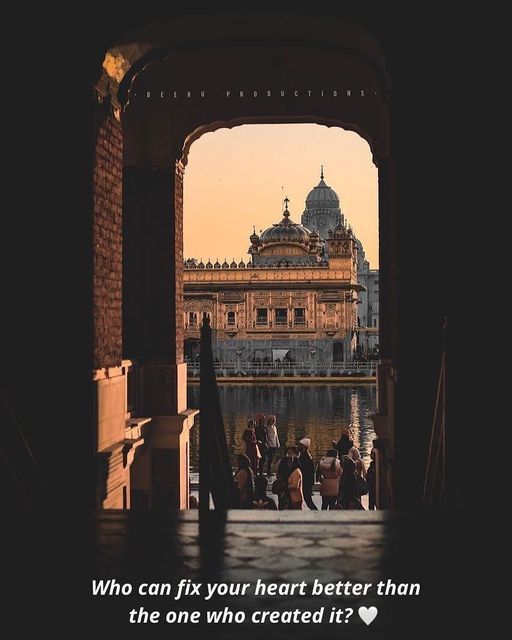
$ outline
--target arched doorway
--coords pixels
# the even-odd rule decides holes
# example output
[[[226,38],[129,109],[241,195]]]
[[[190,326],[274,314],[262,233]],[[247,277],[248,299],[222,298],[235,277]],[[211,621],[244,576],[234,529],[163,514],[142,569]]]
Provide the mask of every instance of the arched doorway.
[[[184,347],[184,356],[187,361],[194,362],[199,358],[199,354],[200,342],[197,338],[190,338],[185,340]]]
[[[343,343],[340,341],[338,341],[334,343],[333,348],[333,362],[343,362],[344,360],[344,356]]]
[[[113,325],[113,315],[123,319],[113,330],[114,354],[102,340],[97,341],[97,372],[106,366],[105,352],[117,362],[125,357],[138,362],[143,398],[142,415],[155,416],[156,432],[168,432],[169,442],[191,425],[186,402],[186,369],[183,350],[184,335],[182,230],[183,210],[183,183],[189,147],[203,132],[248,123],[312,122],[354,130],[368,141],[379,171],[380,249],[383,266],[381,273],[381,373],[379,377],[379,413],[375,422],[382,448],[393,449],[393,365],[396,347],[394,313],[394,228],[393,177],[389,143],[389,82],[379,44],[363,30],[346,24],[339,31],[327,26],[331,40],[328,48],[324,40],[301,46],[286,44],[289,26],[278,28],[262,49],[257,20],[244,22],[247,38],[245,46],[239,47],[240,24],[232,34],[225,30],[219,43],[206,46],[201,39],[204,33],[195,20],[193,41],[187,50],[160,45],[119,45],[106,54],[103,76],[99,84],[97,159],[99,164],[107,156],[112,168],[107,181],[96,175],[94,185],[98,203],[107,201],[108,207],[98,205],[96,216],[96,255],[109,256],[118,236],[123,238],[123,266],[118,260],[110,271],[108,285],[114,288],[120,279],[123,283],[123,309],[103,309],[104,287],[95,291],[99,312],[96,316],[96,332],[101,337],[104,324]],[[311,40],[310,21],[294,17],[294,28]],[[157,37],[176,43],[183,39],[172,24]],[[391,484],[391,474],[382,475],[387,492]],[[332,77],[343,78],[343,85],[332,87]],[[108,223],[110,236],[104,237],[104,223]],[[179,453],[176,464],[183,464],[183,455]],[[118,210],[122,203],[122,222]]]

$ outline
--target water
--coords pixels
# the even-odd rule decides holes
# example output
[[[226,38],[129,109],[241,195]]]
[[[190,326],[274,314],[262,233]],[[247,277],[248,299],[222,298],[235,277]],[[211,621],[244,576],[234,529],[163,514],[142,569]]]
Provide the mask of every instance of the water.
[[[233,467],[236,468],[236,454],[244,452],[245,448],[242,438],[248,419],[259,413],[276,415],[278,431],[281,445],[294,444],[307,435],[312,442],[310,451],[316,464],[334,440],[338,441],[341,428],[352,426],[354,444],[360,451],[367,467],[369,463],[372,441],[376,436],[368,414],[376,410],[376,385],[332,384],[299,385],[295,384],[219,384],[219,393],[227,440]],[[199,430],[196,425],[191,431],[190,462],[192,471],[199,472]],[[188,407],[199,408],[199,384],[191,384],[188,388]],[[276,459],[284,453],[279,449]]]

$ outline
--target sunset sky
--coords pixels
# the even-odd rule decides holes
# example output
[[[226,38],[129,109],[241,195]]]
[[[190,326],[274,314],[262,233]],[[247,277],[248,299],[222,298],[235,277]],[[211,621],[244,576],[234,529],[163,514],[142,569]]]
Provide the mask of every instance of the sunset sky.
[[[324,165],[324,180],[339,196],[341,209],[361,241],[372,268],[378,268],[378,177],[367,142],[357,134],[349,131],[312,124],[288,124],[284,125],[246,125],[205,134],[192,144],[185,173],[184,188],[184,258],[195,257],[213,261],[248,260],[249,237],[255,224],[257,233],[282,219],[282,199],[287,194],[292,221],[300,223],[307,195],[320,180],[320,165]]]

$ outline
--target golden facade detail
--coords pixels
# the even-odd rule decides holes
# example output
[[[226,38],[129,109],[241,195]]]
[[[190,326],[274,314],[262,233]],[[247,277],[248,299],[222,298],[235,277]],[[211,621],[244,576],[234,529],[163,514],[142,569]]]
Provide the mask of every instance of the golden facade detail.
[[[185,349],[189,357],[197,357],[197,341],[202,314],[208,313],[214,333],[216,354],[220,361],[247,360],[272,360],[283,357],[296,362],[318,357],[321,362],[351,360],[356,349],[357,311],[360,291],[365,289],[357,282],[357,243],[351,229],[345,226],[343,216],[335,211],[332,227],[321,236],[317,231],[292,221],[286,197],[282,220],[257,235],[255,229],[250,237],[250,262],[215,263],[189,260],[184,264],[185,320]],[[327,188],[322,179],[317,190],[320,197]],[[336,201],[330,190],[328,195]]]

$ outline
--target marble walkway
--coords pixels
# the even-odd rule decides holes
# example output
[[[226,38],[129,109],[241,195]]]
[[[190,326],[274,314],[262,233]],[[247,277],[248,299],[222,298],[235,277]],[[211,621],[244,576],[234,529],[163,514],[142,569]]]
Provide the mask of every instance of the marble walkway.
[[[311,638],[320,632],[348,638],[383,638],[406,637],[428,637],[427,629],[432,631],[431,605],[438,602],[440,573],[449,571],[442,522],[437,519],[374,511],[294,512],[230,511],[225,519],[212,512],[208,521],[199,523],[197,510],[169,514],[105,511],[97,514],[95,525],[96,550],[93,573],[97,577],[127,581],[178,582],[181,578],[199,582],[251,583],[250,590],[257,581],[280,584],[307,582],[306,596],[289,595],[275,596],[262,595],[213,597],[207,604],[192,598],[176,603],[170,598],[104,598],[102,603],[96,602],[99,615],[115,620],[123,629],[127,622],[127,610],[142,604],[153,609],[224,608],[244,612],[247,621],[241,624],[210,624],[207,633],[210,638]],[[354,609],[347,624],[321,624],[253,624],[249,622],[255,611],[318,611],[322,606],[328,614],[332,608]],[[367,596],[312,596],[311,587],[315,583],[371,583],[373,587]],[[421,584],[420,596],[376,595],[375,588],[380,581],[396,584]],[[378,608],[378,617],[368,627],[357,614],[359,606]],[[174,638],[188,637],[187,626],[167,625]]]

